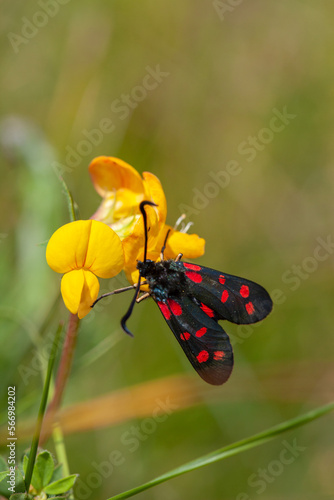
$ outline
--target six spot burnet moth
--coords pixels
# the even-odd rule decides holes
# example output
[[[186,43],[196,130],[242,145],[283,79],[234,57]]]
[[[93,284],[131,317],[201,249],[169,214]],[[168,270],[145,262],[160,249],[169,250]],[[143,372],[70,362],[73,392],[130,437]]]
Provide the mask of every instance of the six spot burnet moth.
[[[155,262],[147,259],[147,221],[145,205],[156,206],[153,202],[143,201],[140,206],[144,222],[145,237],[144,260],[136,262],[139,275],[138,284],[101,295],[93,305],[102,298],[108,295],[136,288],[136,292],[127,312],[120,322],[126,334],[132,335],[126,325],[135,303],[150,296],[154,299],[166,321],[193,367],[208,384],[220,385],[227,381],[233,368],[233,352],[228,336],[217,320],[227,320],[236,324],[251,324],[264,319],[272,310],[272,301],[267,291],[261,286],[249,280],[224,273],[205,267],[181,261],[182,253],[174,260],[163,260],[163,254],[168,235],[161,253],[161,261]],[[144,283],[148,285],[150,291],[139,297],[140,287]]]

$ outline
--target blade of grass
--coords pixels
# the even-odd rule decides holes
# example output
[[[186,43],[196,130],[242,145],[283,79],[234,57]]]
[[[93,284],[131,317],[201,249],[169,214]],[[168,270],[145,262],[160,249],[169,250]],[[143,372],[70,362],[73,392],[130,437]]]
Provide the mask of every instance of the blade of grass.
[[[66,183],[61,175],[57,176],[62,185],[67,201],[69,213],[71,222],[75,221],[77,219],[75,205],[72,195],[68,188]]]
[[[137,487],[117,495],[109,498],[108,500],[119,500],[128,498],[168,480],[194,470],[245,451],[252,449],[273,439],[280,434],[292,429],[302,426],[334,410],[334,402],[328,404],[297,417],[277,425],[267,430],[217,450],[187,463]]]
[[[95,362],[104,355],[119,342],[125,337],[121,332],[117,332],[105,338],[92,348],[83,355],[81,357],[77,362],[76,367],[81,369],[86,369],[90,365]]]
[[[45,416],[45,425],[41,432],[40,443],[44,443],[49,436],[48,427],[52,427],[52,423],[56,413],[59,409],[66,385],[70,374],[76,345],[80,320],[76,314],[70,313],[63,347],[55,381],[53,396]]]
[[[62,464],[63,477],[67,477],[70,476],[70,472],[67,457],[66,449],[63,432],[59,423],[55,421],[53,428],[52,436],[53,438],[58,463]],[[69,497],[68,495],[69,500],[74,500],[73,489],[70,492]]]
[[[63,433],[61,427],[58,422],[55,422],[52,434],[56,453],[58,464],[62,464],[63,470],[63,476],[66,477],[70,475],[69,467],[67,457]]]
[[[34,434],[33,436],[25,478],[26,491],[29,492],[30,485],[34,466],[37,452],[41,429],[44,415],[47,403],[49,390],[51,379],[52,372],[56,355],[57,348],[59,344],[59,341],[63,326],[60,324],[57,330],[54,340],[48,363],[48,365],[43,391],[42,397],[39,410]]]

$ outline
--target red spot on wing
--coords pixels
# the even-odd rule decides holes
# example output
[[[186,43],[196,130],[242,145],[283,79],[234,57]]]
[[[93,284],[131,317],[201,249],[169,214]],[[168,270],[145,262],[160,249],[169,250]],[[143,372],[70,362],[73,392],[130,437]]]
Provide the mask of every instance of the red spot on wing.
[[[171,313],[168,307],[165,303],[161,302],[157,302],[158,305],[162,313],[166,320],[169,320],[171,316]]]
[[[204,304],[202,302],[200,307],[209,317],[213,318],[215,315],[214,311]]]
[[[245,305],[247,313],[250,315],[254,313],[255,311],[255,310],[254,306],[252,302],[249,302]]]
[[[202,281],[202,277],[199,273],[192,271],[188,271],[185,273],[187,277],[191,280],[196,283],[200,283]]]
[[[219,278],[219,282],[222,284],[226,283],[225,282],[225,276],[224,275],[220,275]]]
[[[183,263],[185,268],[195,271],[200,271],[201,269],[201,267],[197,265],[187,263]]]
[[[229,296],[229,294],[227,290],[224,290],[222,294],[221,301],[223,303],[225,303],[227,300]]]
[[[205,362],[208,360],[209,356],[209,355],[208,351],[202,350],[204,351],[202,351],[197,355],[197,359],[200,363]]]
[[[214,360],[221,360],[225,355],[224,351],[215,351],[214,354]]]
[[[182,314],[182,310],[181,306],[177,302],[172,299],[168,299],[168,303],[172,312],[175,316],[178,316]]]
[[[243,298],[247,298],[249,295],[249,287],[246,285],[242,285],[240,290],[240,294]]]
[[[185,332],[181,334],[180,337],[183,341],[185,341],[189,339],[191,335],[189,334],[191,333]]]
[[[196,337],[202,337],[207,332],[207,328],[205,327],[203,327],[196,332]]]

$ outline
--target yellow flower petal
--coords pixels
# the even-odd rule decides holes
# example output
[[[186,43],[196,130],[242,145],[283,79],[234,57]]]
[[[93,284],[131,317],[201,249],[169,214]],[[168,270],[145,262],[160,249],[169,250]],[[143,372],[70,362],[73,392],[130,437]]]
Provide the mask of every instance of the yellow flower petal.
[[[94,221],[89,221],[92,223],[91,230],[84,268],[90,270],[99,277],[104,278],[110,278],[118,274],[122,270],[124,263],[123,245],[118,235],[108,226],[102,222]]]
[[[129,189],[125,188],[122,188],[116,191],[114,206],[112,215],[114,220],[117,221],[125,218],[129,216],[133,215],[138,212],[140,202],[144,199],[144,193],[135,193]]]
[[[97,278],[92,272],[81,269],[77,270],[74,270],[67,273],[63,276],[61,283],[61,291],[64,302],[69,311],[74,314],[77,314],[80,319],[87,315],[91,311],[91,306],[98,296],[99,288],[99,283]]]
[[[120,159],[113,157],[100,156],[94,159],[89,166],[89,170],[93,184],[97,192],[103,197],[111,193],[120,189],[125,188],[137,194],[144,194],[144,189],[143,182],[138,172],[130,165]]]
[[[165,224],[164,229],[160,234],[159,239],[157,245],[163,246],[164,242],[168,229],[170,229],[166,247],[164,254],[164,259],[172,259],[176,258],[179,253],[183,253],[183,258],[188,259],[193,259],[199,257],[203,255],[205,251],[205,240],[201,238],[196,234],[190,234],[177,231]]]
[[[90,235],[92,223],[92,221],[76,221],[67,224],[59,228],[51,237],[48,243],[46,251],[46,258],[49,266],[55,271],[61,273],[65,273],[73,269],[79,269],[84,267]]]
[[[144,185],[145,189],[145,199],[152,201],[158,205],[157,209],[159,216],[159,222],[163,224],[165,223],[167,214],[167,203],[166,199],[160,180],[153,174],[149,172],[143,172]]]
[[[93,184],[96,190],[103,198],[99,207],[92,217],[93,219],[98,220],[110,225],[120,220],[134,215],[139,212],[139,204],[144,198],[145,189],[143,181],[139,173],[131,166],[118,158],[101,156],[93,160],[89,166],[89,170]]]
[[[54,271],[61,273],[65,273],[75,269],[89,269],[100,277],[109,278],[114,276],[119,273],[123,266],[124,262],[123,248],[120,239],[114,231],[108,226],[101,222],[90,220],[84,221],[77,221],[66,224],[57,230],[51,237],[47,246],[46,253],[46,258],[49,265]]]
[[[166,222],[167,206],[165,195],[159,179],[150,172],[144,172],[142,179],[139,173],[131,166],[118,158],[101,156],[93,160],[89,166],[89,170],[93,184],[96,190],[103,198],[101,204],[91,218],[92,219],[104,222],[117,232],[122,239],[132,233],[133,227],[140,215],[139,206],[141,201],[145,199],[155,202],[158,206],[156,209],[159,222],[162,226]]]

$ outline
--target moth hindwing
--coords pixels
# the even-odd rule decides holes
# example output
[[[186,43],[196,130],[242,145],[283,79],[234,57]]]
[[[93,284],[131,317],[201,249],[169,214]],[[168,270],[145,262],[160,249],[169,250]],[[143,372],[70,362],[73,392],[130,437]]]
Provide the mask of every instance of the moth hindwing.
[[[224,273],[208,268],[185,262],[169,260],[160,262],[147,261],[138,263],[138,268],[149,285],[150,294],[157,303],[165,319],[192,365],[198,373],[206,382],[216,385],[224,383],[230,376],[233,366],[233,351],[227,334],[219,324],[217,320],[227,320],[237,324],[245,324],[254,323],[264,318],[271,311],[272,303],[269,295],[263,287],[251,281]]]

